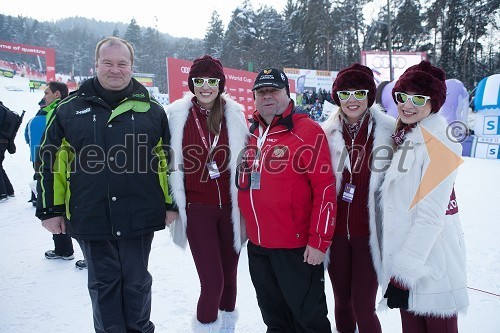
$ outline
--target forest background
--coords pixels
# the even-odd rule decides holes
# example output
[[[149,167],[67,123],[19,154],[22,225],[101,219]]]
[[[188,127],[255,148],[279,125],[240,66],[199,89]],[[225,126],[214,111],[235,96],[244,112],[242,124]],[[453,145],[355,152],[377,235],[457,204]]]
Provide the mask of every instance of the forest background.
[[[363,15],[363,8],[372,2],[365,0],[289,0],[281,13],[267,5],[254,9],[248,0],[244,0],[233,12],[226,28],[223,24],[218,13],[214,11],[209,22],[204,22],[207,30],[203,39],[180,38],[158,31],[157,27],[142,28],[133,18],[128,24],[121,22],[106,22],[80,17],[65,18],[54,22],[45,22],[29,17],[4,15],[0,13],[0,40],[17,43],[54,48],[56,52],[56,72],[70,74],[74,76],[89,76],[94,66],[94,51],[96,43],[102,38],[112,35],[124,38],[132,43],[136,52],[134,72],[155,74],[157,85],[162,93],[167,93],[166,70],[166,57],[174,57],[191,61],[204,54],[210,54],[220,59],[225,67],[257,72],[266,67],[286,67],[336,71],[360,61],[361,51],[388,51],[388,26],[391,31],[391,47],[393,51],[426,51],[428,60],[445,70],[448,78],[455,78],[463,82],[467,89],[472,92],[478,82],[486,76],[500,72],[500,0],[433,0],[427,1],[391,0],[389,12],[386,5],[376,9],[378,18],[367,23]],[[0,52],[1,60],[35,63],[33,56]]]

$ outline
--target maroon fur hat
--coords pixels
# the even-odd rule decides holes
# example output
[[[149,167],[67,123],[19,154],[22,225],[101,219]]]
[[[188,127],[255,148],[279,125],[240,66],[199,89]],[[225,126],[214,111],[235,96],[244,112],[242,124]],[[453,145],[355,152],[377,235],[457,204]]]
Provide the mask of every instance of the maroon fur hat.
[[[221,62],[217,59],[212,57],[209,55],[205,55],[202,57],[194,60],[193,64],[191,66],[188,78],[188,85],[191,92],[194,93],[194,86],[191,78],[199,77],[203,77],[216,78],[220,79],[219,86],[219,92],[223,92],[225,87],[225,76]]]
[[[438,112],[446,100],[447,87],[445,82],[446,76],[445,72],[441,69],[432,65],[429,61],[423,60],[419,64],[409,67],[398,80],[394,86],[392,92],[392,97],[397,104],[394,93],[397,92],[410,92],[416,94],[430,96],[430,100],[432,108],[432,112]]]
[[[356,63],[339,72],[332,86],[332,97],[337,106],[340,106],[340,101],[337,94],[337,91],[357,89],[368,89],[368,107],[372,106],[375,100],[376,94],[376,87],[372,70],[369,67]]]

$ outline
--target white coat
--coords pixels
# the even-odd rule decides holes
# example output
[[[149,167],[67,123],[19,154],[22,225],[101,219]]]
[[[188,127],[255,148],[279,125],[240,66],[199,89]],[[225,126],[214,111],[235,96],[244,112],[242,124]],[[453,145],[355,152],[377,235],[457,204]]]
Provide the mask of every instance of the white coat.
[[[174,169],[170,175],[169,179],[172,190],[172,194],[179,209],[179,216],[170,228],[174,243],[183,248],[186,247],[187,242],[186,227],[187,229],[186,199],[184,181],[183,165],[184,159],[182,145],[185,125],[192,105],[191,101],[194,95],[191,93],[186,93],[184,97],[174,102],[166,107],[166,111],[168,116],[171,139],[171,147],[173,151],[173,157],[171,161]],[[225,102],[224,115],[226,122],[230,153],[229,169],[230,171],[230,193],[232,208],[232,219],[234,238],[233,246],[236,252],[240,251],[245,231],[240,224],[240,211],[238,205],[237,195],[238,191],[235,184],[235,176],[238,157],[245,147],[249,131],[245,122],[244,111],[244,107],[240,104],[236,102],[225,93],[221,95]]]
[[[373,264],[379,281],[380,281],[381,265],[381,223],[380,214],[376,214],[379,202],[376,194],[382,183],[385,171],[390,163],[392,155],[392,142],[391,135],[394,131],[395,127],[395,119],[387,115],[378,104],[374,104],[368,109],[372,116],[371,121],[374,138],[372,153],[372,162],[369,186],[369,196],[368,201],[369,215],[370,247]],[[327,136],[334,171],[336,180],[336,193],[340,193],[341,189],[343,170],[347,168],[349,162],[346,156],[345,141],[343,137],[343,128],[339,110],[331,115],[321,125]]]
[[[449,317],[461,312],[465,312],[469,303],[467,290],[464,237],[458,214],[450,215],[445,214],[450,204],[450,198],[461,159],[461,145],[448,139],[446,131],[448,124],[440,114],[432,114],[420,122],[405,138],[405,143],[396,150],[381,189],[383,213],[382,262],[382,293],[384,295],[391,277],[409,288],[409,311],[417,315],[441,317]],[[386,299],[382,299],[379,309],[383,309],[387,306]]]

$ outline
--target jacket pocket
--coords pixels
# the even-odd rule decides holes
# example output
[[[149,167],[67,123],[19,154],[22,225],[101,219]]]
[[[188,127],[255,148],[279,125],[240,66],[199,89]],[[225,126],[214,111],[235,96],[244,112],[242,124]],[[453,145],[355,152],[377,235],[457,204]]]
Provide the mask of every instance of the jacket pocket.
[[[447,270],[445,252],[443,248],[442,241],[443,243],[442,236],[439,236],[438,240],[433,247],[429,255],[426,265],[429,266],[431,274],[431,278],[436,281],[440,280],[445,274]]]

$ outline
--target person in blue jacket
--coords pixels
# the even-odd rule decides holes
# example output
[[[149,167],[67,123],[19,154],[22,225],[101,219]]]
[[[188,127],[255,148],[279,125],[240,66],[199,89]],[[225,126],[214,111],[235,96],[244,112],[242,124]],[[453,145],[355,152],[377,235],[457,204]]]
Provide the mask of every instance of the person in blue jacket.
[[[35,171],[39,169],[41,162],[39,154],[40,143],[47,124],[53,113],[57,107],[60,101],[68,96],[68,87],[64,82],[52,81],[47,83],[44,93],[43,102],[44,106],[39,111],[27,124],[25,133],[25,137],[30,147],[30,159],[33,163]],[[58,234],[53,234],[54,250],[49,250],[45,252],[46,259],[55,259],[70,260],[74,259],[74,251],[71,236],[66,233],[60,233]],[[36,204],[36,195],[34,199],[35,206]],[[38,178],[35,173],[35,181]]]

